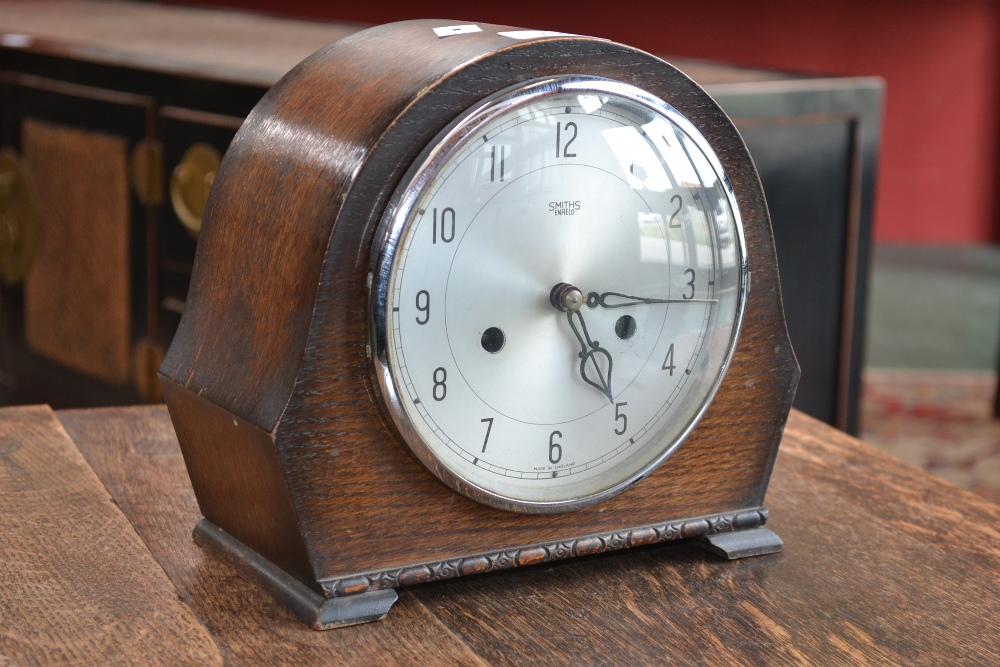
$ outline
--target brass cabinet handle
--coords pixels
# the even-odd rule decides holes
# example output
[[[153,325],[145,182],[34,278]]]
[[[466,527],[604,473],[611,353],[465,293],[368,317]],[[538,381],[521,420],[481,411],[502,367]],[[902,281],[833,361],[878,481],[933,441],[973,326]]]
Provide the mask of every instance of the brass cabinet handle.
[[[11,148],[5,147],[0,150],[0,280],[7,286],[17,286],[22,282],[30,266],[34,255],[37,237],[37,215],[17,153]]]
[[[171,177],[170,188],[171,203],[176,216],[192,237],[197,238],[200,232],[202,220],[210,191],[221,162],[220,152],[209,144],[199,142],[192,145],[185,153],[181,161],[174,169]]]
[[[137,142],[132,152],[130,160],[131,183],[135,196],[145,208],[155,208],[161,206],[163,199],[163,146],[161,142],[155,139],[147,138]]]

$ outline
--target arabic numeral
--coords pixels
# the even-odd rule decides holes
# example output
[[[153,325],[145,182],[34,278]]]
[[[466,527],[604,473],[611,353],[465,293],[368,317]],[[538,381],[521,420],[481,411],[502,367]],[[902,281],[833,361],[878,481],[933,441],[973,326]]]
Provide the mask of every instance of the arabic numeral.
[[[621,429],[615,429],[615,433],[618,435],[623,435],[627,430],[627,416],[622,412],[620,412],[620,408],[627,405],[627,402],[615,403],[615,420],[616,424],[619,420],[622,422]]]
[[[421,290],[416,294],[415,303],[417,310],[424,314],[424,319],[421,321],[419,314],[414,320],[420,325],[425,325],[429,321],[430,301],[429,293],[425,290]],[[423,305],[421,302],[421,297],[423,297]]]
[[[447,392],[446,382],[447,378],[447,371],[443,367],[439,367],[434,370],[433,376],[434,384],[433,383],[432,395],[435,401],[442,401],[445,399]]]
[[[679,228],[682,226],[680,222],[675,220],[682,208],[683,200],[680,195],[673,195],[669,201],[674,204],[676,199],[677,209],[672,213],[671,213],[668,224],[668,228]]]
[[[485,453],[487,445],[494,419],[495,418],[485,418],[481,419],[481,423],[486,423],[487,427],[483,445],[481,453]]]
[[[440,238],[445,243],[449,243],[455,238],[456,224],[456,215],[453,208],[448,207],[442,210],[440,216],[440,222],[437,208],[433,208],[433,236],[432,240],[433,244],[437,244],[439,234],[438,230],[440,225]]]
[[[690,273],[690,280],[686,284],[686,286],[691,288],[689,294],[683,294],[682,297],[684,299],[692,299],[695,294],[695,281],[696,275],[695,270],[689,268],[684,271],[684,275],[686,276]]]
[[[674,344],[670,344],[663,364],[661,369],[669,371],[670,376],[673,376],[676,367],[674,363]]]
[[[562,454],[562,449],[561,444],[555,441],[556,436],[562,437],[561,431],[553,431],[549,440],[549,460],[552,464],[556,464],[561,460]]]
[[[491,159],[490,178],[491,182],[501,181],[502,183],[505,179],[505,170],[506,146],[491,146]]]
[[[568,140],[565,145],[561,147],[562,130],[563,126],[561,122],[558,122],[556,136],[556,158],[562,157],[567,158],[577,157],[577,153],[569,153],[569,147],[577,139],[578,128],[576,122],[569,122],[565,124],[565,129],[567,137],[572,130],[572,135]]]

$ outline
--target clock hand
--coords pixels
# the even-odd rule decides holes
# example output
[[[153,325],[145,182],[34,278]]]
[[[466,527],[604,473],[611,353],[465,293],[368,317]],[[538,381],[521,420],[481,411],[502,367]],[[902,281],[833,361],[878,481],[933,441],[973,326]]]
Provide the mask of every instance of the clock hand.
[[[635,306],[642,304],[663,304],[686,303],[717,303],[718,299],[668,299],[639,297],[616,292],[605,292],[603,293],[591,292],[586,296],[586,305],[592,309],[599,306],[603,308],[611,309]],[[626,301],[619,303],[609,303],[608,298],[616,298],[623,299]]]
[[[599,341],[591,341],[580,311],[569,311],[567,315],[568,322],[581,345],[582,351],[578,354],[581,359],[580,366],[581,378],[587,383],[603,392],[613,404],[613,398],[610,383],[613,362],[610,353],[599,345]],[[607,359],[607,378],[605,378],[596,357],[599,353]],[[597,383],[588,376],[587,371],[591,366],[595,370],[598,378]],[[573,321],[574,315],[578,320],[583,332],[583,336]],[[587,365],[588,359],[592,366]]]
[[[584,303],[583,293],[573,286],[565,283],[556,284],[550,293],[550,301],[555,308],[567,313],[567,320],[581,347],[580,358],[580,374],[583,381],[599,390],[613,403],[613,397],[610,383],[612,373],[613,361],[609,352],[600,346],[598,341],[591,340],[582,314],[580,309]],[[607,378],[603,373],[597,359],[597,355],[603,355],[607,360]],[[596,373],[597,381],[588,376],[588,371],[591,367]],[[579,328],[574,321],[574,317],[579,321]]]

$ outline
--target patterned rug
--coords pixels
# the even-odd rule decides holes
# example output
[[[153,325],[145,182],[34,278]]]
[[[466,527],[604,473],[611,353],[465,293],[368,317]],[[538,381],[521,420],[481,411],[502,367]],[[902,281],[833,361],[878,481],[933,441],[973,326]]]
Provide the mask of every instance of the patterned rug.
[[[861,414],[861,439],[902,460],[979,494],[996,503],[1000,503],[1000,421],[993,417],[992,410],[997,384],[997,374],[982,372],[884,370],[868,369],[864,375]]]

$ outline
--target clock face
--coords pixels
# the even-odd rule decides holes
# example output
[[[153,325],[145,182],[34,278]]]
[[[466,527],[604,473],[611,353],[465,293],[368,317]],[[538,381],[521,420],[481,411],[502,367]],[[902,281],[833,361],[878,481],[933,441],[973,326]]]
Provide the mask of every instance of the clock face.
[[[372,325],[376,373],[384,404],[407,445],[429,470],[454,489],[479,502],[505,510],[539,513],[571,510],[613,496],[645,476],[679,447],[706,409],[720,383],[736,344],[746,296],[747,274],[742,224],[731,186],[711,148],[694,126],[665,102],[625,83],[586,77],[538,80],[494,95],[453,122],[418,159],[395,194],[378,233],[372,289]]]

